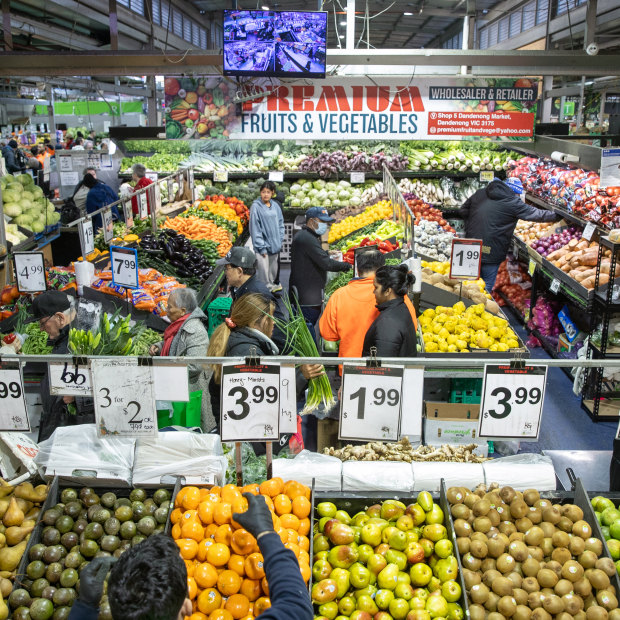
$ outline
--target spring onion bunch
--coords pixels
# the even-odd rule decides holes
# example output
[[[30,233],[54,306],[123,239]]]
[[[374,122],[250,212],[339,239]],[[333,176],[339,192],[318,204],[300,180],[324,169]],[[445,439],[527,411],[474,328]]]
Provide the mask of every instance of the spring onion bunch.
[[[303,316],[299,302],[295,302],[297,308],[294,308],[288,296],[284,293],[283,300],[289,315],[289,321],[284,321],[271,316],[276,326],[285,334],[286,342],[284,349],[299,357],[320,357],[316,345]],[[327,375],[323,373],[320,377],[309,379],[308,396],[302,415],[310,414],[322,405],[327,411],[334,406],[335,401]]]

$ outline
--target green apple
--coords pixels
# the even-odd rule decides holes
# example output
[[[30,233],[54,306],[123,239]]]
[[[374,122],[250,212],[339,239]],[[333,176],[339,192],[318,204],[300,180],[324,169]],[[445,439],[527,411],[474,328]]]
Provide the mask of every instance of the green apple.
[[[332,566],[325,560],[319,560],[313,564],[312,573],[313,581],[318,582],[329,577],[329,576],[332,571]]]
[[[416,587],[426,586],[430,581],[433,576],[431,568],[427,565],[423,563],[417,563],[410,568],[409,572],[411,579],[411,584]]]
[[[319,614],[329,619],[330,620],[334,620],[338,614],[338,609],[339,611],[338,604],[334,601],[330,601],[332,602],[325,603],[319,606],[318,611]]]
[[[394,591],[387,589],[381,589],[376,592],[375,598],[375,602],[379,608],[379,609],[384,610],[388,609],[390,603],[394,598]]]
[[[441,539],[435,544],[434,549],[434,553],[440,558],[446,558],[453,554],[453,543],[448,539]]]
[[[340,613],[345,616],[350,616],[352,612],[356,609],[356,600],[351,596],[345,596],[340,599],[338,604],[338,608]]]
[[[611,536],[610,532],[610,528],[606,525],[601,525],[601,531],[606,541],[610,540]]]
[[[460,585],[454,580],[446,580],[442,585],[441,589],[441,593],[447,602],[455,602],[459,600],[461,596],[462,591]]]
[[[320,517],[329,517],[331,518],[335,516],[337,511],[337,508],[334,503],[330,502],[320,502],[316,507],[317,512]]]
[[[464,616],[464,612],[461,606],[458,603],[450,602],[448,604],[449,612],[448,610],[447,620],[463,620]]]
[[[620,539],[620,520],[615,520],[609,527],[611,536],[616,539]]]
[[[455,580],[458,574],[458,563],[454,555],[447,558],[439,560],[433,569],[433,573],[442,583],[449,580]]]
[[[610,538],[612,539],[607,540],[607,545],[611,556],[614,561],[620,560],[620,540],[616,540],[615,538]]]
[[[615,507],[611,508],[611,507],[605,509],[602,513],[602,521],[604,525],[609,526],[616,520],[620,519],[620,512]]]
[[[441,596],[431,596],[427,599],[425,608],[429,613],[432,618],[445,617],[449,611],[448,602]]]
[[[390,603],[389,608],[389,612],[395,620],[404,620],[409,612],[410,611],[408,601],[402,598],[394,598]]]
[[[601,512],[601,513],[605,510],[609,508],[615,508],[613,501],[607,498],[601,496],[597,496],[591,500],[591,502],[596,512]]]
[[[620,575],[620,560],[617,560],[615,563],[617,573]]]
[[[426,602],[426,598],[424,598],[413,596],[409,601],[409,605],[411,610],[424,610],[425,608]]]

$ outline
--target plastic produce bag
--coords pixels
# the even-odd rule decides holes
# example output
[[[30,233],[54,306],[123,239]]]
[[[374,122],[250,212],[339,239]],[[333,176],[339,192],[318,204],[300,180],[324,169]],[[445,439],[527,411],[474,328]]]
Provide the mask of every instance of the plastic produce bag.
[[[156,439],[138,439],[136,446],[133,470],[133,485],[161,485],[163,478],[181,476],[185,479],[184,484],[222,484],[225,478],[227,459],[223,455],[220,436],[215,434],[200,434],[182,430],[178,432],[160,432]]]
[[[102,310],[102,304],[99,302],[80,299],[77,306],[76,328],[86,331],[92,331],[96,333],[99,329]]]
[[[420,491],[425,490],[431,492],[439,492],[441,480],[443,477],[447,488],[454,486],[461,486],[469,488],[474,488],[480,483],[485,483],[485,476],[482,464],[472,463],[427,462],[414,462],[411,464],[414,480],[414,491]]]
[[[342,491],[398,491],[404,493],[412,492],[414,488],[414,474],[410,463],[370,461],[349,461],[342,464]]]
[[[39,452],[35,459],[43,477],[50,479],[57,475],[75,484],[75,478],[82,478],[84,485],[95,484],[102,486],[131,486],[136,439],[128,438],[98,439],[95,424],[84,424],[75,426],[60,427],[55,430],[51,437],[39,444]]]
[[[516,490],[537,489],[541,491],[556,490],[556,479],[555,472],[551,458],[533,453],[525,453],[501,458],[488,461],[483,464],[485,474],[486,484],[489,485],[495,482],[501,486],[508,485]]]
[[[316,490],[341,490],[342,461],[338,458],[303,450],[293,458],[285,459],[278,459],[273,461],[273,475],[285,480],[296,480],[310,487],[314,478]]]

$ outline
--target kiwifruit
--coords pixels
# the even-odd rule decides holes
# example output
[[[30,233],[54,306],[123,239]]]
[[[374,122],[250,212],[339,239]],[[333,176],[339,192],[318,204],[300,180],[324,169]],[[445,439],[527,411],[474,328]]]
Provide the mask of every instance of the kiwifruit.
[[[607,588],[610,584],[609,576],[602,570],[596,568],[592,569],[588,577],[591,584],[596,590],[601,590]]]
[[[513,582],[506,577],[501,577],[494,580],[491,586],[492,591],[496,593],[500,597],[502,596],[511,595],[513,587]]]
[[[533,489],[528,489],[523,492],[523,500],[530,506],[535,506],[536,502],[540,500],[540,496],[538,491]]]
[[[591,593],[586,597],[584,597],[584,608],[587,612],[587,609],[593,606],[598,606],[595,596],[595,593]]]
[[[497,611],[497,604],[500,598],[497,594],[491,591],[484,605],[485,609],[486,609],[490,612]]]
[[[565,516],[562,516],[556,526],[558,529],[567,533],[571,533],[572,532],[573,522],[572,520]]]
[[[608,617],[608,612],[602,607],[593,605],[586,610],[586,616],[587,620],[606,620]]]
[[[565,612],[569,613],[572,616],[583,609],[584,603],[580,596],[579,596],[571,592],[562,595],[562,601],[564,602],[564,606]]]
[[[482,582],[490,588],[494,580],[501,578],[503,576],[496,570],[491,570],[484,573],[482,577]]]
[[[499,525],[501,521],[501,519],[500,515],[496,509],[491,509],[485,516],[490,520],[493,528],[497,528]]]
[[[514,541],[510,543],[508,549],[508,553],[518,562],[522,562],[526,560],[528,556],[528,551],[527,547],[525,543],[521,541]]]
[[[561,511],[562,515],[568,517],[571,521],[576,522],[583,519],[584,514],[582,509],[576,505],[572,504],[566,504],[562,506]]]
[[[578,561],[572,560],[568,560],[563,564],[561,573],[563,578],[568,580],[574,583],[580,580],[584,575],[584,569]]]
[[[551,620],[552,616],[544,609],[542,607],[538,607],[533,611],[531,616],[531,620]]]
[[[554,593],[561,597],[573,591],[573,583],[566,579],[560,579],[554,587]]]
[[[597,601],[600,606],[609,611],[618,607],[618,600],[615,595],[611,594],[608,590],[602,590],[597,593],[596,598]]]
[[[498,602],[497,607],[499,613],[506,617],[512,617],[516,611],[517,605],[516,600],[511,596],[505,595],[507,596],[502,596]]]
[[[515,524],[510,521],[501,521],[498,527],[499,531],[507,536],[509,536],[513,533],[517,531]]]
[[[463,556],[462,560],[462,564],[464,567],[474,571],[480,570],[481,560],[475,557],[469,552]]]
[[[514,570],[516,562],[514,558],[510,555],[504,552],[496,561],[497,570],[503,574],[511,572]]]
[[[493,558],[489,558],[487,557],[482,561],[480,569],[481,572],[484,573],[490,570],[496,570],[496,563],[494,559]]]
[[[519,519],[515,522],[515,526],[516,526],[518,531],[524,533],[528,531],[533,525],[532,521],[526,516]]]
[[[562,565],[572,559],[572,555],[568,548],[563,547],[559,547],[554,549],[551,557],[553,561],[556,561]]]
[[[559,509],[555,506],[552,505],[550,506],[543,507],[542,512],[543,521],[556,525],[561,519],[562,515]]]
[[[487,533],[491,529],[492,525],[491,521],[485,516],[475,517],[473,524],[473,529],[477,532]]]
[[[592,551],[588,550],[584,550],[578,557],[579,563],[586,569],[595,567],[597,559],[597,555]]]
[[[464,568],[463,571],[463,577],[467,591],[471,590],[471,587],[480,583],[482,578],[479,572],[475,572]]]
[[[590,538],[592,535],[592,529],[590,525],[586,521],[582,519],[574,522],[573,526],[571,531],[574,536],[578,536],[584,540]]]
[[[529,546],[528,548],[529,556],[539,562],[542,562],[544,558],[543,550],[538,546],[534,547],[535,546]]]
[[[520,588],[522,584],[523,578],[523,577],[519,572],[515,571],[514,571],[505,576],[512,582],[514,588]]]
[[[473,585],[469,592],[469,597],[475,604],[479,604],[483,605],[486,601],[489,595],[490,591],[488,587],[483,583]]]
[[[595,564],[595,568],[601,570],[606,573],[611,578],[616,572],[615,564],[612,559],[607,557],[603,557],[598,559]]]
[[[510,513],[509,506],[503,503],[495,506],[494,509],[498,514],[500,516],[500,520],[502,521],[507,520],[505,521],[510,520],[511,516]]]
[[[480,499],[473,505],[472,510],[475,516],[477,517],[486,515],[490,510],[491,508],[491,502],[487,499]]]
[[[570,536],[569,550],[573,556],[578,556],[582,554],[585,549],[585,540],[578,536]]]
[[[542,542],[541,541],[540,548],[542,549],[544,557],[549,557],[552,553],[554,549],[552,538],[545,537]]]
[[[564,609],[564,604],[561,598],[554,594],[543,597],[543,607],[546,611],[552,615],[560,614]]]
[[[554,547],[559,548],[557,547],[564,548],[568,548],[570,541],[569,535],[564,531],[556,531],[552,537],[552,542]]]
[[[523,573],[527,577],[531,577],[536,575],[540,569],[540,562],[533,558],[527,558],[522,564],[521,568]]]
[[[608,616],[609,620],[620,620],[620,608],[618,608],[610,611]]]
[[[461,555],[465,555],[470,549],[471,540],[467,537],[458,537],[457,540],[457,545],[459,552]]]
[[[522,589],[529,593],[538,591],[540,590],[540,586],[537,580],[534,576],[529,576],[523,580],[522,585]]]
[[[544,531],[539,527],[534,525],[525,531],[524,540],[528,546],[539,546],[544,538]]]
[[[462,519],[456,519],[454,522],[454,529],[457,537],[469,537],[472,532],[472,528],[470,524],[466,520]]]
[[[502,499],[497,490],[494,490],[484,494],[483,499],[485,499],[489,501],[492,506],[495,506],[500,504],[503,503]]]
[[[513,532],[509,537],[509,543],[513,542],[514,541],[524,541],[524,536],[523,532]]]
[[[530,620],[532,612],[525,604],[518,604],[514,615],[513,616],[513,620]]]
[[[468,519],[471,513],[471,511],[468,507],[463,504],[456,504],[451,507],[451,513],[454,519]]]
[[[599,538],[591,537],[585,540],[585,549],[594,552],[598,556],[602,555],[603,546],[602,542]]]
[[[488,616],[487,615],[487,620],[506,620],[506,616],[498,612],[490,612]]]
[[[523,517],[527,514],[528,510],[527,504],[521,499],[515,498],[510,504],[510,512],[511,516],[515,519],[519,519]]]
[[[481,605],[477,604],[470,604],[469,606],[470,620],[485,620],[486,616],[486,610]]]
[[[551,560],[551,561],[544,563],[546,564],[542,567],[553,571],[554,572],[555,572],[559,579],[561,576],[562,569],[562,565],[557,562],[558,561]]]
[[[555,525],[546,521],[542,521],[539,525],[539,526],[542,530],[545,538],[551,538],[555,532],[557,530],[556,529]]]
[[[463,502],[467,507],[471,509],[476,502],[479,501],[480,497],[476,494],[472,493],[469,494],[464,497]]]
[[[590,595],[592,591],[592,586],[589,580],[584,577],[578,581],[573,584],[573,589],[576,594],[583,598],[584,598]]]
[[[538,591],[534,591],[529,593],[528,598],[528,606],[533,610],[542,607],[542,603],[543,595]]]
[[[544,599],[544,596],[548,596],[556,593],[554,591],[552,588],[544,588],[540,590],[540,591]]]
[[[471,535],[470,539],[472,542],[475,541],[480,541],[485,543],[486,544],[488,538],[486,533],[479,532],[475,532]]]
[[[476,558],[482,559],[486,558],[488,553],[488,549],[487,545],[483,542],[479,540],[472,540],[470,547],[470,553]]]
[[[534,507],[530,507],[529,511],[526,516],[531,520],[534,525],[538,524],[542,522],[542,513],[541,509]]]
[[[501,498],[506,504],[510,504],[516,496],[516,492],[511,486],[506,486],[500,489],[499,494]]]
[[[554,571],[547,568],[544,568],[539,571],[536,577],[539,583],[542,588],[548,587],[552,588],[556,585],[559,580],[558,575]]]
[[[514,588],[512,594],[516,601],[517,605],[526,605],[527,603],[528,593],[521,588]]]

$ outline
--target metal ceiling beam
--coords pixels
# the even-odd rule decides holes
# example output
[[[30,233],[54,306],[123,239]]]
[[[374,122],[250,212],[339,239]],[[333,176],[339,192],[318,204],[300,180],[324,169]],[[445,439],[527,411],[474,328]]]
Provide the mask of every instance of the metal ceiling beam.
[[[11,17],[11,30],[16,31],[20,34],[29,34],[45,40],[85,50],[95,50],[99,48],[99,42],[92,38],[76,34],[57,26],[42,23],[38,20],[12,14]]]
[[[503,73],[503,68],[524,75],[549,75],[555,73],[565,75],[620,76],[620,54],[589,56],[583,51],[457,50],[431,49],[345,50],[328,50],[328,64],[333,65],[396,65],[404,68],[418,66],[453,66],[492,67]],[[48,76],[137,75],[155,75],[193,73],[217,73],[221,71],[222,59],[221,54],[215,52],[203,53],[188,52],[182,55],[167,53],[130,51],[119,53],[103,51],[81,53],[61,52],[53,55],[23,52],[8,52],[3,54],[0,66],[0,76],[17,76],[44,75]]]

